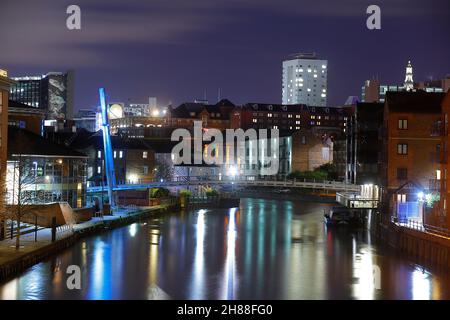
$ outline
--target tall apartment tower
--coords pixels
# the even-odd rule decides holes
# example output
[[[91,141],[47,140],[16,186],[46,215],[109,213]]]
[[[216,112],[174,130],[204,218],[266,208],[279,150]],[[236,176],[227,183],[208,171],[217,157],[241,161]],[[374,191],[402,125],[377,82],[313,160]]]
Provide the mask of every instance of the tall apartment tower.
[[[289,57],[288,59],[283,61],[282,90],[282,104],[304,104],[314,106],[327,106],[327,60],[318,59],[315,53],[299,53]]]

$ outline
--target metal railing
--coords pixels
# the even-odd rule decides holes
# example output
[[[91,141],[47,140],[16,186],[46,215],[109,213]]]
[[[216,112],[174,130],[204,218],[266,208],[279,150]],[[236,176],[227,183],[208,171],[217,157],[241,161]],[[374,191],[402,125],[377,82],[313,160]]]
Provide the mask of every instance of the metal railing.
[[[377,208],[379,204],[379,200],[376,198],[361,198],[356,194],[337,192],[336,195],[336,201],[341,204],[349,208],[362,209],[373,209]]]
[[[450,237],[450,230],[446,228],[439,227],[427,224],[425,224],[417,220],[413,219],[398,219],[398,217],[392,216],[391,218],[391,222],[399,226],[423,232],[439,235],[439,236]]]
[[[121,190],[145,188],[178,186],[189,185],[199,185],[203,184],[218,185],[262,186],[281,187],[287,188],[294,187],[299,188],[322,189],[341,191],[352,191],[356,192],[360,190],[359,185],[350,184],[339,181],[331,180],[301,179],[288,179],[284,177],[271,176],[267,177],[255,176],[214,176],[179,176],[172,180],[155,180],[146,183],[124,184],[118,185],[114,190]],[[106,186],[101,187],[89,187],[87,192],[99,192],[106,191]]]

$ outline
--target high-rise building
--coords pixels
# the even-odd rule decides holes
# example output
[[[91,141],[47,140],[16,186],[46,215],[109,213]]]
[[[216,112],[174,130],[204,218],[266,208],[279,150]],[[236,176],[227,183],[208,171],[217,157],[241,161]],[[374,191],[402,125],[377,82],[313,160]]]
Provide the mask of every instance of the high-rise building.
[[[289,104],[304,104],[312,106],[327,106],[327,60],[318,59],[315,53],[300,53],[294,55],[283,61],[282,96],[282,103],[286,105]]]
[[[31,76],[17,77],[11,78],[17,83],[10,88],[10,99],[36,108],[44,109],[47,114],[46,118],[51,120],[56,119],[69,119],[73,117],[74,83],[74,75],[72,70],[65,73],[57,72],[51,72],[45,75],[39,76]]]

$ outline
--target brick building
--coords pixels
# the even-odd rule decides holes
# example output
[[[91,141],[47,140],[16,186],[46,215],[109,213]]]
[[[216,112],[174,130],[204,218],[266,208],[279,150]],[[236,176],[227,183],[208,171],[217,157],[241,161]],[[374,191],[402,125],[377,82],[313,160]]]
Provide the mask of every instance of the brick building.
[[[5,183],[5,177],[7,165],[7,153],[8,131],[8,122],[9,94],[10,86],[14,84],[14,81],[13,81],[7,77],[7,71],[0,69],[0,186],[3,186]],[[3,221],[0,220],[0,239],[4,238],[4,228]]]
[[[143,183],[152,181],[154,178],[155,158],[153,150],[147,145],[143,139],[129,139],[116,136],[112,136],[113,156],[117,184],[132,183]],[[89,182],[89,186],[99,186],[106,180],[105,171],[103,144],[101,133],[91,133],[85,132],[76,134],[75,139],[65,139],[71,142],[70,147],[88,155],[89,159],[87,169],[87,175]]]
[[[383,141],[381,158],[382,162],[381,171],[383,187],[382,196],[384,212],[400,220],[414,220],[420,223],[428,218],[424,213],[423,198],[436,190],[436,181],[441,177],[439,160],[441,145],[440,132],[435,130],[441,116],[441,104],[444,97],[444,93],[429,93],[421,91],[409,92],[387,92],[384,108],[383,126],[381,134]],[[391,218],[385,215],[385,219]]]
[[[194,120],[195,121],[201,120],[203,128],[213,128],[223,130],[230,128],[230,114],[235,109],[235,105],[227,99],[223,99],[217,103],[213,105],[202,103],[184,103],[176,108],[169,108],[167,116],[167,126],[175,128],[180,128],[193,127]]]
[[[255,103],[249,103],[240,107],[236,107],[231,114],[231,128],[240,128],[244,129],[253,128],[258,129],[273,128],[281,130],[294,130],[307,129],[315,127],[328,128],[339,128],[344,132],[347,118],[352,114],[353,106],[335,107],[321,107],[307,106],[302,104],[292,105],[267,104]]]
[[[448,207],[450,203],[450,180],[448,177],[450,158],[449,160],[450,154],[449,148],[450,144],[449,119],[450,113],[450,89],[446,95],[442,103],[442,115],[440,124],[441,132],[442,133],[441,142],[442,147],[441,149],[440,188],[440,200],[434,209],[432,219],[432,224],[449,230],[450,228],[450,215],[448,212]]]

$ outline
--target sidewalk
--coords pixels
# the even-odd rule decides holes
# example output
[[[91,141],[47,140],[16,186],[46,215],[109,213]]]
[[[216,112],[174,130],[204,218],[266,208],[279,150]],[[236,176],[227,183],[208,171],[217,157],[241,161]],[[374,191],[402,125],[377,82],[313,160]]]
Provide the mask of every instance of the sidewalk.
[[[125,218],[134,217],[138,217],[152,211],[157,211],[164,208],[164,206],[153,206],[151,207],[140,207],[133,209],[120,209],[114,212],[114,215],[110,216],[96,217],[90,220],[73,226],[73,228],[69,228],[65,230],[57,231],[56,236],[56,240],[53,244],[51,241],[51,228],[46,228],[42,229],[37,232],[37,240],[35,243],[35,234],[34,232],[23,235],[20,236],[20,250],[15,250],[16,238],[11,239],[7,239],[0,241],[0,267],[13,262],[18,261],[35,252],[60,241],[69,238],[77,233],[81,233],[86,230],[110,223]]]

